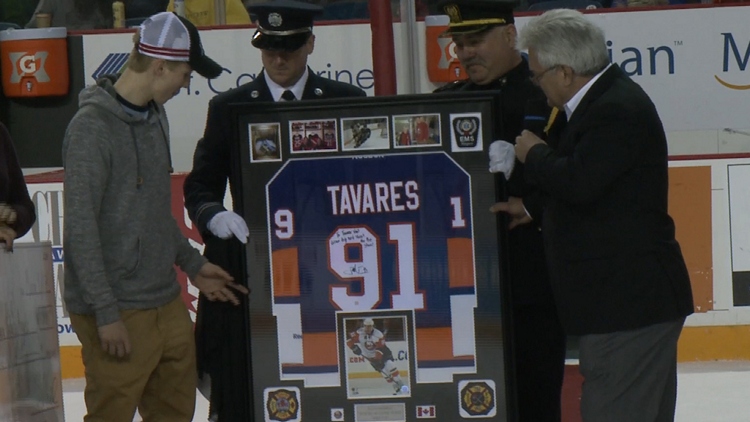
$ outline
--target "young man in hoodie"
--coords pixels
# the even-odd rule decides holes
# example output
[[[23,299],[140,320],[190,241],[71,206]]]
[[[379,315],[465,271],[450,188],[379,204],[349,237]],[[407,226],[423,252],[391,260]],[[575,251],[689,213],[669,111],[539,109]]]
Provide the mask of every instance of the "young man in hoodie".
[[[203,54],[198,32],[192,24],[174,14],[165,12],[152,16],[142,24],[134,39],[135,45],[126,68],[120,77],[106,77],[81,92],[79,110],[68,126],[63,145],[63,161],[65,169],[65,301],[71,315],[71,322],[81,343],[86,378],[85,399],[88,413],[83,421],[132,422],[137,407],[145,421],[193,421],[197,376],[192,322],[182,300],[174,266],[180,267],[209,300],[239,302],[233,290],[246,294],[248,290],[236,284],[224,270],[206,261],[181,233],[171,213],[169,127],[163,105],[181,89],[188,87],[192,70],[208,78],[218,77],[223,68]]]

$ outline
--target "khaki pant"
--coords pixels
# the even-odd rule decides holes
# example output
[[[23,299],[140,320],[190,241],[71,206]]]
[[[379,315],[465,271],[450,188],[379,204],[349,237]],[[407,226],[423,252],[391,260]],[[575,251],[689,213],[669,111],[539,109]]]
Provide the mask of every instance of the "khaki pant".
[[[183,301],[179,297],[167,305],[154,309],[121,311],[121,319],[126,326],[131,344],[131,354],[122,359],[109,355],[101,348],[95,318],[89,315],[70,315],[72,325],[82,345],[82,356],[85,369],[86,385],[84,395],[87,408],[86,422],[132,422],[137,407],[145,422],[191,422],[194,414],[197,382],[193,325]]]

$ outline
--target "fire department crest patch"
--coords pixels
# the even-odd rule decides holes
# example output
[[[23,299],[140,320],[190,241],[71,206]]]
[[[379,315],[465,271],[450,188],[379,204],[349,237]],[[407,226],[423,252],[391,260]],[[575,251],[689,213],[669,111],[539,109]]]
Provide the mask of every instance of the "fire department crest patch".
[[[266,410],[268,419],[272,421],[287,422],[300,421],[299,391],[296,389],[281,389],[267,389],[265,393],[266,399]]]

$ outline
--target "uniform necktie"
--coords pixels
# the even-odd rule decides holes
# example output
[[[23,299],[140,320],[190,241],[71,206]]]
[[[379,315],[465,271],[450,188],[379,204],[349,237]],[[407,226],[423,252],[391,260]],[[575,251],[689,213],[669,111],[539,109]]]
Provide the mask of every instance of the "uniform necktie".
[[[292,101],[296,100],[296,98],[293,92],[289,90],[285,90],[280,97],[286,101]]]

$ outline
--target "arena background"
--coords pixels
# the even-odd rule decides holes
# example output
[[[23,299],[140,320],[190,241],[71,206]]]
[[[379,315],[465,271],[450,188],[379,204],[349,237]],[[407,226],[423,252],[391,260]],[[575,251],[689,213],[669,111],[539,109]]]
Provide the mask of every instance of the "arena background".
[[[750,124],[747,119],[748,82],[746,69],[750,55],[750,7],[734,6],[588,13],[589,17],[605,29],[613,60],[618,63],[646,90],[655,102],[667,130],[670,155],[670,212],[677,224],[677,235],[689,266],[697,313],[689,317],[680,340],[679,361],[750,360],[750,248],[746,247],[750,239],[750,195],[745,187],[750,183]],[[131,47],[132,29],[102,33],[73,33],[67,38],[71,88],[68,95],[54,98],[14,99],[0,97],[0,117],[9,125],[39,214],[37,225],[21,241],[51,241],[54,249],[56,289],[61,291],[62,229],[62,180],[60,152],[65,126],[77,109],[77,92],[99,75],[119,68]],[[200,239],[183,210],[181,188],[186,172],[190,170],[192,153],[204,125],[207,102],[218,93],[252,79],[260,69],[260,53],[248,44],[254,27],[206,28],[201,31],[206,50],[227,69],[223,76],[211,83],[195,75],[191,86],[168,104],[174,162],[177,172],[173,177],[173,211],[183,231],[200,247]],[[315,27],[316,49],[309,62],[313,70],[328,77],[354,83],[374,95],[372,44],[369,22],[322,23]],[[399,93],[426,93],[440,85],[429,81],[428,67],[438,68],[438,62],[427,63],[427,47],[434,48],[438,40],[425,38],[426,26],[420,20],[413,29],[403,23],[394,23],[397,85]],[[63,378],[78,378],[83,375],[78,342],[58,299],[58,328]],[[195,290],[182,275],[185,301],[192,307],[195,302]],[[449,60],[452,46],[448,45],[441,50]],[[522,27],[529,16],[520,16],[516,25]]]

